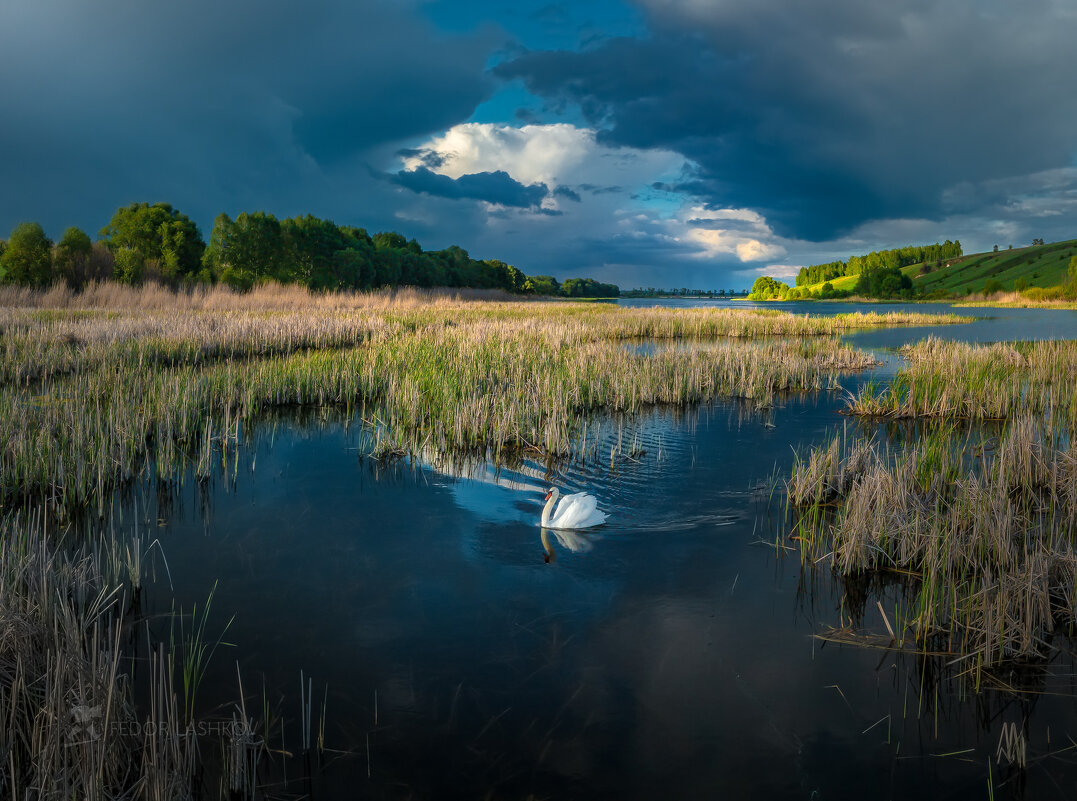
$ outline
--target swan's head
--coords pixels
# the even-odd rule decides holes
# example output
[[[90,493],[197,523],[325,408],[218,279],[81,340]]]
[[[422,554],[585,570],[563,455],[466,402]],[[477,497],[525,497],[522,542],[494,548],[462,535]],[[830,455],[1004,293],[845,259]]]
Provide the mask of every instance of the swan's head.
[[[560,493],[556,487],[551,487],[547,492],[544,498],[545,501],[548,501],[552,498],[556,499]]]

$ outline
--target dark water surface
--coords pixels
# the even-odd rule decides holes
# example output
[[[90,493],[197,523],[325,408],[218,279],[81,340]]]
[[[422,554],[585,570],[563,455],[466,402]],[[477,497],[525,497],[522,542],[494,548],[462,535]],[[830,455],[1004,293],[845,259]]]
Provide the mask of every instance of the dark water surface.
[[[364,457],[363,430],[333,413],[287,417],[260,425],[237,460],[206,486],[190,481],[173,499],[144,497],[125,510],[125,522],[155,521],[179,605],[202,604],[216,583],[209,629],[219,631],[235,616],[198,692],[198,709],[217,714],[235,700],[237,659],[250,706],[271,708],[270,748],[298,752],[300,671],[313,680],[315,730],[325,705],[325,757],[308,780],[298,759],[264,773],[275,793],[330,798],[786,799],[989,798],[989,782],[995,798],[1072,798],[1077,791],[1077,710],[1072,654],[1010,679],[1037,690],[1023,695],[974,689],[955,666],[882,650],[828,644],[812,636],[854,613],[828,571],[802,573],[797,554],[774,547],[782,508],[770,502],[773,476],[787,474],[795,451],[852,422],[838,414],[840,397],[826,393],[789,399],[764,415],[736,403],[715,403],[689,412],[660,409],[630,420],[602,419],[594,459],[552,475],[533,463],[462,478],[429,465],[385,464]],[[1077,335],[1077,313],[968,309],[992,316],[971,326],[938,328],[939,336],[1034,338]],[[610,523],[589,534],[549,536],[550,560],[538,526],[544,487],[595,494]],[[1016,725],[1028,738],[1029,768],[1023,772],[995,762],[1003,726]],[[912,331],[856,333],[849,339],[866,347],[891,347]],[[848,304],[767,304],[820,314],[847,310]],[[872,597],[861,624],[869,632],[886,631]]]

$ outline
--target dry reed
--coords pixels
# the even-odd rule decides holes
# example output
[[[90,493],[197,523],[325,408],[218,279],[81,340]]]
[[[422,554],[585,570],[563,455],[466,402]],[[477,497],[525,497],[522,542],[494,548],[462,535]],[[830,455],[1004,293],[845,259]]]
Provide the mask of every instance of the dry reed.
[[[4,337],[0,376],[0,498],[45,497],[62,507],[102,505],[114,482],[136,478],[148,468],[161,479],[175,478],[193,461],[205,475],[214,453],[238,439],[243,424],[271,406],[333,405],[359,407],[387,452],[538,450],[553,458],[572,455],[576,431],[585,415],[604,410],[635,412],[652,403],[688,404],[716,397],[742,397],[767,406],[776,393],[834,386],[834,373],[869,367],[871,358],[840,344],[832,335],[856,327],[918,322],[923,315],[875,314],[821,318],[766,311],[719,309],[623,309],[605,304],[474,302],[416,292],[322,296],[299,288],[269,286],[243,296],[220,289],[175,294],[163,289],[95,285],[79,296],[58,288],[34,295],[15,289],[15,298],[38,306],[0,309]],[[716,347],[665,349],[646,354],[623,343],[649,339],[717,342]],[[248,306],[243,311],[215,310],[226,301]],[[179,298],[179,308],[163,309],[163,298]],[[39,304],[64,301],[67,307],[47,310]],[[301,310],[281,309],[299,299]]]
[[[980,345],[951,342],[931,338],[902,350],[907,362],[888,387],[867,384],[849,401],[849,412],[857,415],[887,418],[929,418],[978,421],[1007,419],[1019,414],[1034,413],[1049,419],[1057,425],[1073,427],[1077,421],[1077,341],[1050,341]]]
[[[1008,660],[1043,657],[1050,651],[1052,633],[1061,625],[1071,630],[1077,620],[1077,553],[1073,547],[1077,524],[1077,457],[1054,429],[1027,415],[1014,419],[1001,436],[977,444],[951,427],[933,428],[903,445],[888,446],[866,438],[841,436],[797,462],[787,485],[789,500],[797,511],[796,535],[805,563],[829,562],[839,574],[854,575],[870,571],[889,573],[908,582],[905,606],[896,612],[898,646],[908,637],[918,648],[975,658],[974,667],[992,666]]]

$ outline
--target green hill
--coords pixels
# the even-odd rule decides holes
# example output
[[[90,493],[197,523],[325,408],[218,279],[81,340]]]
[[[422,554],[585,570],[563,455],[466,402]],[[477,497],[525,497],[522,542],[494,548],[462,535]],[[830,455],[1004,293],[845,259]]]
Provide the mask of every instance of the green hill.
[[[828,281],[800,287],[800,290],[809,289],[814,293],[818,293],[825,283],[830,283],[835,290],[841,290],[852,291],[858,280],[859,276],[855,275],[851,276],[845,276],[833,278]]]
[[[961,296],[974,292],[982,292],[986,283],[993,279],[1000,282],[1004,290],[1012,292],[1018,279],[1024,279],[1028,287],[1055,287],[1068,282],[1067,270],[1070,259],[1077,254],[1077,239],[1039,245],[968,255],[949,260],[946,265],[936,268],[931,265],[915,264],[901,268],[902,272],[912,278],[916,288],[926,294],[942,291],[949,295]],[[834,289],[852,291],[859,276],[845,276],[829,280]],[[808,289],[817,294],[825,281],[801,288]]]
[[[956,295],[983,291],[985,284],[992,279],[999,281],[1005,290],[1012,292],[1018,279],[1024,279],[1028,286],[1047,287],[1060,286],[1068,281],[1067,267],[1072,256],[1077,254],[1077,239],[1059,242],[971,255],[952,260],[950,264],[928,272],[923,272],[923,265],[911,265],[903,270],[913,278],[917,288],[929,293],[939,290]]]

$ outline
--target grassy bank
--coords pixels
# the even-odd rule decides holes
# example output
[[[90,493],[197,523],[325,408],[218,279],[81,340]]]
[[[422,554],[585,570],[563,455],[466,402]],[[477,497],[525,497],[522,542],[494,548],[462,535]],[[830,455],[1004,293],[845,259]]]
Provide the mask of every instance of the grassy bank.
[[[1003,292],[985,296],[973,294],[969,300],[952,304],[956,307],[1005,308],[1027,308],[1069,310],[1077,309],[1077,301],[1060,298],[1043,297],[1043,293],[1027,290],[1023,292]]]

